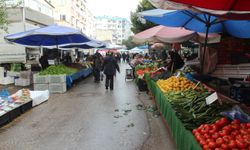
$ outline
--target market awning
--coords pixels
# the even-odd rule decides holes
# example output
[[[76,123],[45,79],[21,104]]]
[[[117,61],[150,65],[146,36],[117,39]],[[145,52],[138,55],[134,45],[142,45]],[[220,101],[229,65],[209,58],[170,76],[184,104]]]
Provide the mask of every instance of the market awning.
[[[190,40],[197,40],[200,42],[204,42],[205,36],[204,34],[194,32],[194,31],[187,30],[181,27],[168,27],[160,25],[159,25],[146,30],[136,34],[133,38],[134,42],[138,43],[151,42],[158,42],[175,43],[179,43]],[[212,34],[214,35],[209,35],[209,43],[215,43],[220,42],[220,35],[218,34]]]

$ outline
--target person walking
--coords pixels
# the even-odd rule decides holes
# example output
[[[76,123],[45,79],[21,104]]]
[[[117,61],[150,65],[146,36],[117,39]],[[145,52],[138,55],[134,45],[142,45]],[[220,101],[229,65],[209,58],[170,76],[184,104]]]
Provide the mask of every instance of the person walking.
[[[103,67],[104,73],[106,76],[105,83],[105,87],[106,89],[110,88],[110,90],[113,90],[114,89],[114,85],[113,81],[114,83],[113,79],[115,74],[116,74],[116,69],[120,74],[120,69],[115,58],[113,57],[113,53],[108,53],[106,57],[104,59]]]
[[[94,81],[97,83],[101,82],[100,81],[100,74],[102,67],[103,60],[102,55],[98,52],[97,51],[93,57],[93,67]]]

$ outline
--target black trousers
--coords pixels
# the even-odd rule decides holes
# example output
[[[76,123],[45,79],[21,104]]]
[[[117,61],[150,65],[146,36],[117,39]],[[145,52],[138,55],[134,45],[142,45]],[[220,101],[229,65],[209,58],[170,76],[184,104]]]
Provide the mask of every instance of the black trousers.
[[[93,72],[95,81],[98,82],[100,81],[100,70],[99,69],[95,69],[94,67]]]
[[[113,89],[113,83],[114,75],[106,75],[105,84],[105,85],[106,88],[110,87],[110,89]]]

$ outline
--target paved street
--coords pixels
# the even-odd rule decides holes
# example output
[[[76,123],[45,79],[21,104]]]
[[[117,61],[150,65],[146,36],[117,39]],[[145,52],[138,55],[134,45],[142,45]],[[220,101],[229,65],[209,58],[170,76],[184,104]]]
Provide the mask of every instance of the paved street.
[[[0,149],[3,150],[142,150],[172,150],[176,149],[168,129],[165,127],[161,118],[153,117],[152,113],[142,110],[138,110],[136,106],[139,104],[143,104],[147,106],[152,105],[152,101],[148,95],[144,92],[138,92],[136,85],[133,81],[125,81],[125,68],[129,66],[121,63],[121,73],[117,75],[113,92],[105,89],[104,82],[99,83],[94,83],[93,78],[90,77],[79,82],[72,88],[64,94],[52,94],[48,101],[32,109],[0,129]]]

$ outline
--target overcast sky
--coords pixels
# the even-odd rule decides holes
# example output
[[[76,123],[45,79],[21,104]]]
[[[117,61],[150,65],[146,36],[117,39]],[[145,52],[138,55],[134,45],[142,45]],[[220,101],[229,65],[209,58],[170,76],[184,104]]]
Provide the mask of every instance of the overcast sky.
[[[91,12],[96,16],[100,16],[104,15],[111,16],[116,16],[126,18],[129,20],[130,20],[130,11],[135,11],[140,0],[87,0],[88,5]]]

